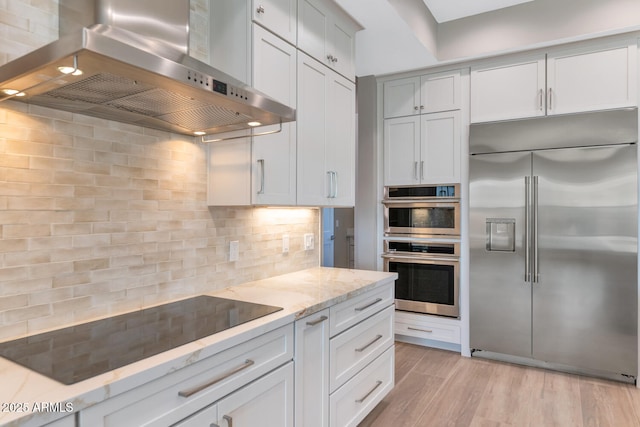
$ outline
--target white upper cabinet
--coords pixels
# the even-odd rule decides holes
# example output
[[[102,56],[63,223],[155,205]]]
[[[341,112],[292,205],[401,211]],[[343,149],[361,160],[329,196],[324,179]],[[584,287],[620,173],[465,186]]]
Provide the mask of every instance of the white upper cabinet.
[[[297,0],[252,0],[252,15],[253,21],[268,29],[293,45],[296,45],[297,37]]]
[[[252,155],[252,204],[257,205],[296,205],[296,122],[282,124],[282,132],[254,137]],[[291,107],[296,108],[297,52],[296,48],[257,25],[253,25],[253,79],[255,88],[278,101]],[[256,133],[266,132],[278,129],[278,125],[256,129]]]
[[[384,82],[384,118],[389,118],[460,109],[461,101],[460,71],[453,71],[412,77]]]
[[[461,124],[460,111],[453,111],[387,119],[384,122],[384,185],[405,185],[451,183],[460,182]]]
[[[297,201],[298,205],[323,206],[353,206],[355,202],[355,85],[351,82],[305,54],[298,52],[298,97],[297,124],[298,128],[297,183]]]
[[[637,83],[636,63],[637,49],[635,43],[621,46],[604,46],[598,50],[582,50],[547,54],[547,114],[558,114],[633,106],[637,104]]]
[[[355,33],[361,28],[333,2],[328,0],[299,0],[298,9],[298,48],[317,60],[351,80],[355,81]]]
[[[635,43],[617,43],[593,47],[555,51],[515,61],[511,59],[499,61],[487,66],[472,68],[471,75],[471,105],[470,114],[471,122],[482,122],[557,114],[562,114],[624,107],[637,105],[636,75],[636,63],[637,49]]]

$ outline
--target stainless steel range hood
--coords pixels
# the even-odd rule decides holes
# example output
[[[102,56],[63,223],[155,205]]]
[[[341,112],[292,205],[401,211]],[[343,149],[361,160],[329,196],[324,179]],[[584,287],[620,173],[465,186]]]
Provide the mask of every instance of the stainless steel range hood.
[[[295,110],[271,99],[224,73],[188,55],[189,31],[189,0],[59,0],[60,36],[58,40],[0,67],[0,100],[13,99],[48,107],[188,135],[218,133],[295,120]]]

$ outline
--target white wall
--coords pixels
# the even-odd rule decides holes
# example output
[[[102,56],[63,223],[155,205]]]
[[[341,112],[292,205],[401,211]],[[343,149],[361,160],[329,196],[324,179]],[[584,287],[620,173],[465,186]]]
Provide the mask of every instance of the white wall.
[[[445,23],[438,25],[438,45],[437,56],[439,61],[460,60],[505,52],[521,50],[582,39],[640,29],[640,2],[636,0],[538,0],[528,3]]]

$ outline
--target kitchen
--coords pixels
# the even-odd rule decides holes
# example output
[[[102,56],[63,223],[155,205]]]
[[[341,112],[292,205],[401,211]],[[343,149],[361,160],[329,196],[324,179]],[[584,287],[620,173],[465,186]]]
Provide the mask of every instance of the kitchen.
[[[3,339],[147,306],[317,266],[320,258],[319,230],[320,216],[317,208],[292,208],[232,207],[242,203],[207,202],[207,144],[195,143],[189,137],[12,101],[2,106],[3,177],[4,197],[2,290]],[[10,2],[6,30],[11,41],[2,57],[4,63],[57,37],[57,20],[53,4],[44,4],[42,11],[18,2]],[[381,211],[382,180],[361,178],[375,172],[359,167],[356,200],[356,239],[375,239],[374,245],[359,245],[355,264],[361,268],[382,270],[382,232],[375,218],[366,217],[372,211]],[[457,327],[461,334],[456,351],[466,352],[460,344],[468,342],[468,330],[464,325],[468,314],[467,260],[461,256],[461,321],[443,321]],[[197,32],[203,17],[194,17],[196,50],[202,57],[209,54]],[[232,179],[233,187],[214,179],[229,191],[253,184],[246,179]],[[241,144],[217,144],[212,150],[236,150],[247,156]],[[230,242],[238,241],[240,259],[228,260]],[[304,234],[316,234],[316,241],[310,250],[304,248]],[[205,11],[207,2],[197,2],[191,12]],[[379,159],[374,153],[358,152],[358,157]],[[288,253],[283,253],[283,236],[289,235]],[[25,16],[41,20],[31,27]],[[396,72],[423,67],[410,64]],[[464,183],[466,171],[460,169],[460,180]],[[247,197],[241,190],[229,195]],[[321,205],[310,200],[301,205]],[[368,197],[373,203],[359,204]],[[462,187],[462,201],[467,196]],[[377,83],[368,81],[375,89]]]

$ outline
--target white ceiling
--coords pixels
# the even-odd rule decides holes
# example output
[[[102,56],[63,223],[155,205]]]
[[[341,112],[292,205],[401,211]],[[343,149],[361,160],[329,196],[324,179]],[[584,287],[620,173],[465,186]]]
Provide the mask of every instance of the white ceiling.
[[[507,53],[512,53],[551,45],[640,30],[640,0],[395,0],[333,0],[365,28],[356,34],[356,76],[391,74]]]
[[[441,23],[500,9],[523,3],[529,2],[534,0],[423,0],[437,22]]]

